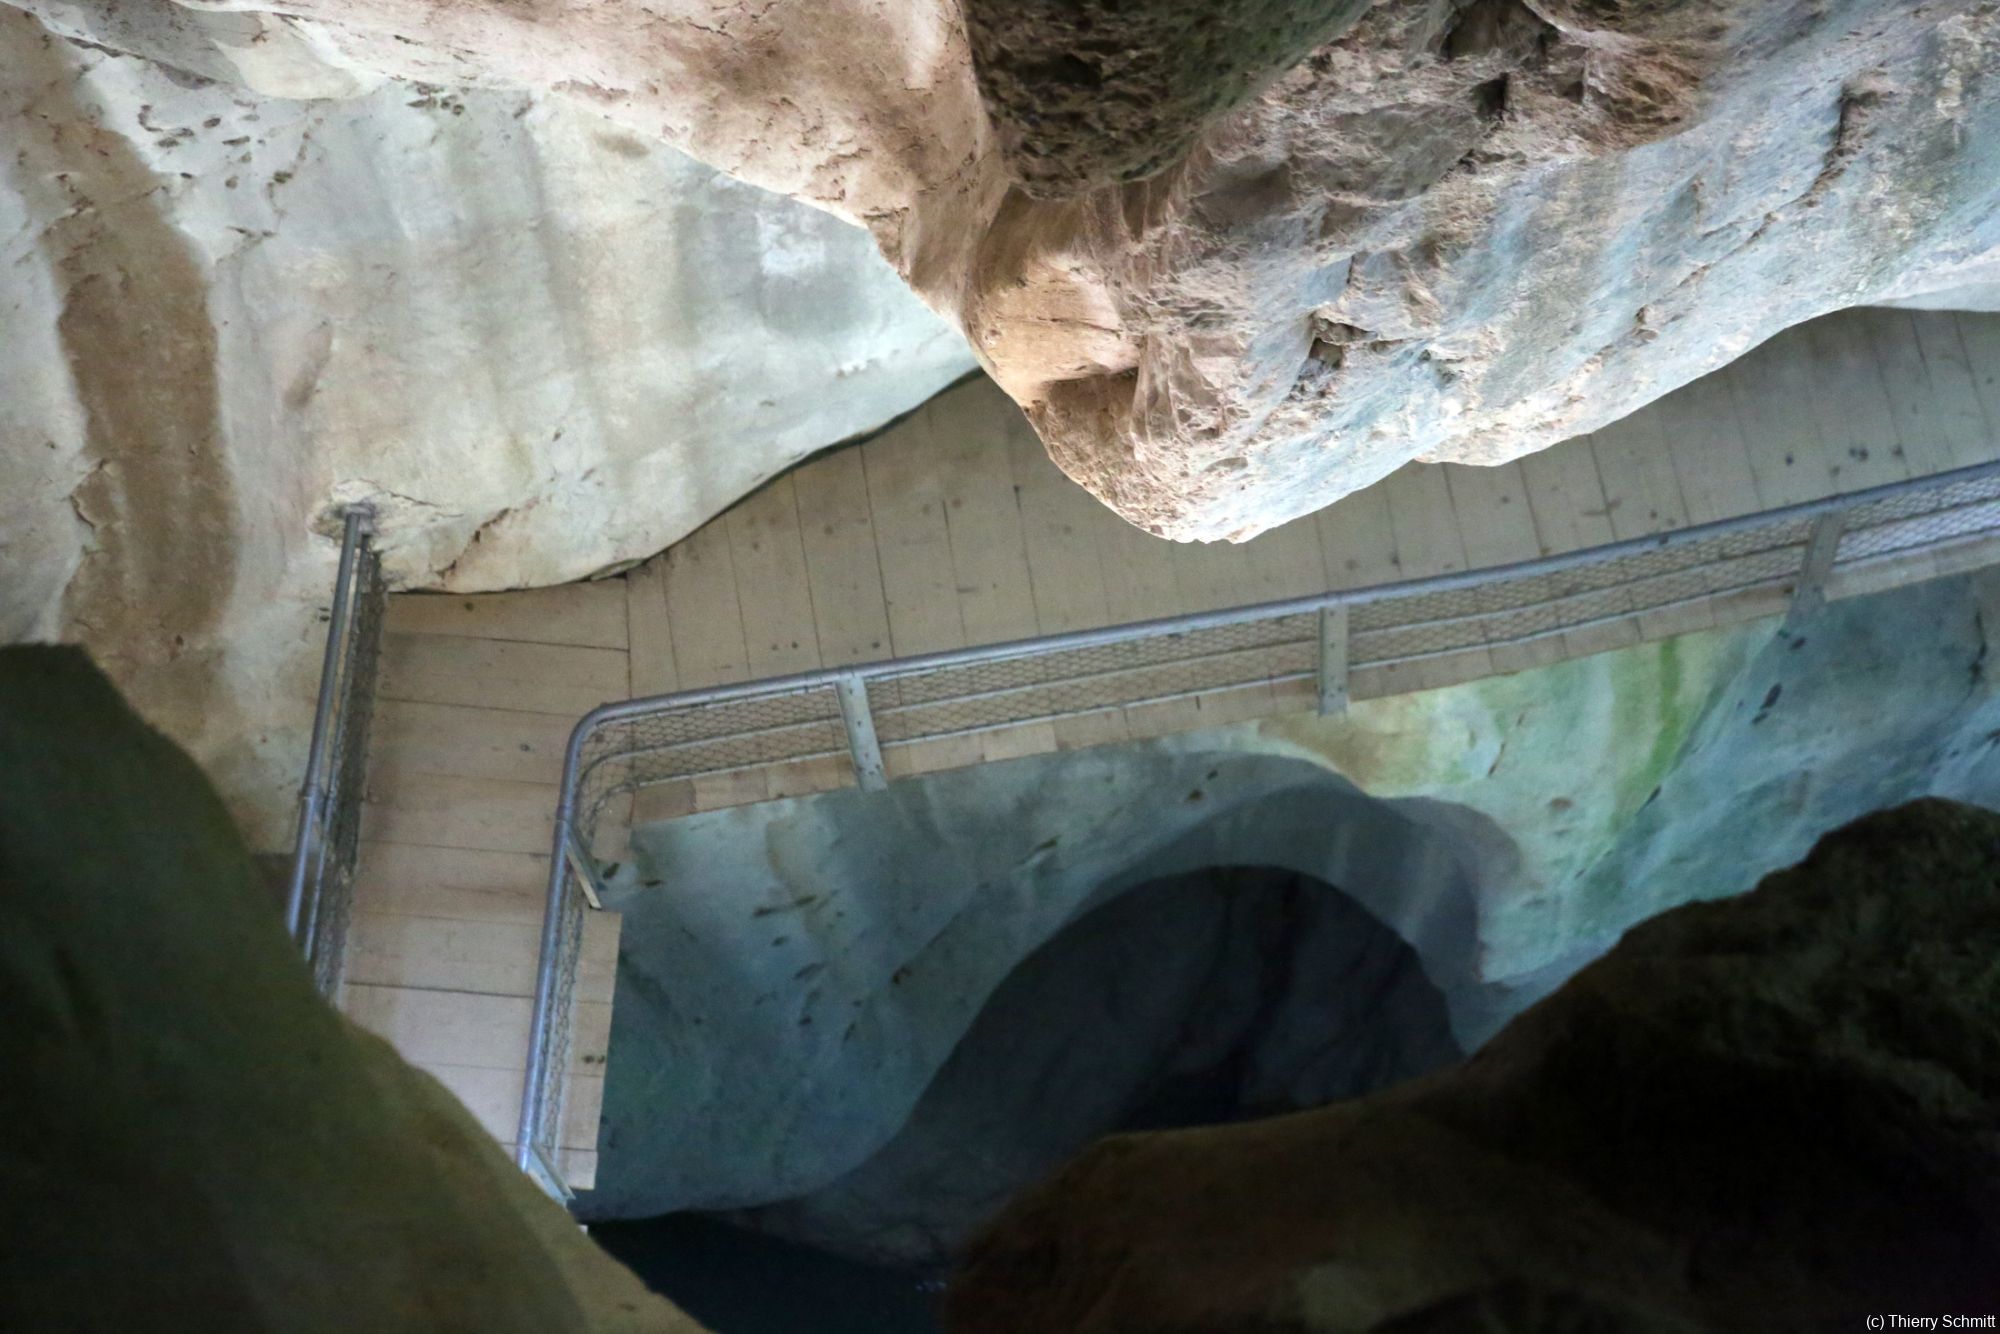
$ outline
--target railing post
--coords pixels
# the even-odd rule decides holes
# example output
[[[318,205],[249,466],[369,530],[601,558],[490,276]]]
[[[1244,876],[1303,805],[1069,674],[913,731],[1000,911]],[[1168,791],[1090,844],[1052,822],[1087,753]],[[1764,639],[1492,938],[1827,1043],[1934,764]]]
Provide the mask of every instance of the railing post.
[[[887,788],[886,774],[872,717],[865,679],[858,674],[850,673],[839,678],[835,685],[851,758],[859,786],[864,790],[877,791]]]
[[[319,691],[300,800],[299,828],[285,904],[285,928],[304,947],[310,939],[301,935],[305,917],[305,895],[311,857],[325,817],[327,753],[331,738],[331,719],[342,657],[343,637],[349,627],[356,567],[361,544],[372,528],[370,512],[364,506],[351,506],[345,511],[342,549],[331,608]]]
[[[1827,583],[1834,569],[1846,518],[1845,510],[1831,510],[1814,518],[1807,542],[1798,579],[1794,587],[1784,622],[1784,630],[1791,631],[1825,605]]]
[[[1319,649],[1317,678],[1318,710],[1323,717],[1345,714],[1349,701],[1348,683],[1349,661],[1349,609],[1345,603],[1334,603],[1321,608],[1319,615]]]

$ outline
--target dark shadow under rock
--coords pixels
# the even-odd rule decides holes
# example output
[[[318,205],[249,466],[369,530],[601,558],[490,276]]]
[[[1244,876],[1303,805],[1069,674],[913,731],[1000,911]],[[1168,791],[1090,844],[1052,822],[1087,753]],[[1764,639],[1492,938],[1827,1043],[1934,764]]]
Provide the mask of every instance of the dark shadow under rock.
[[[895,1138],[860,1167],[811,1195],[737,1215],[746,1224],[880,1264],[942,1265],[1006,1202],[1094,1139],[1120,1129],[1218,1124],[1327,1104],[1425,1074],[1458,1058],[1443,998],[1407,943],[1346,894],[1309,876],[1266,868],[1218,868],[1142,884],[1077,919],[1024,960],[998,987]]]
[[[1798,1330],[1861,1329],[1871,1313],[2000,1314],[2000,847],[2000,814],[1931,799],[1867,817],[1825,838],[1805,861],[1737,899],[1683,906],[1643,925],[1460,1066],[1397,1089],[1320,1110],[1244,1125],[1127,1136],[1104,1141],[1013,1207],[976,1243],[948,1298],[947,1326],[958,1334],[1064,1331]]]

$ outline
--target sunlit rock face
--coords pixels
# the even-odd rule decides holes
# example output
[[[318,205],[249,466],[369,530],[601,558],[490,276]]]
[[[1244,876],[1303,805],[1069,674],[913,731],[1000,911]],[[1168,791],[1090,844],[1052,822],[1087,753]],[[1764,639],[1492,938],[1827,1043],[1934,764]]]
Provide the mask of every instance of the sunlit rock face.
[[[1884,0],[1707,0],[1671,5],[1605,0],[1384,0],[1379,3],[1053,5],[1036,0],[803,0],[525,5],[486,0],[237,0],[198,7],[21,0],[117,46],[186,44],[190,26],[240,64],[246,47],[307,54],[338,77],[555,90],[736,175],[866,222],[891,262],[932,305],[955,315],[995,378],[1028,410],[1059,464],[1136,523],[1178,538],[1242,537],[1327,503],[1414,458],[1497,463],[1613,420],[1793,323],[1845,306],[1990,285],[2000,236],[2000,14],[1975,0],[1912,6]]]
[[[992,1160],[948,1178],[926,1168],[938,1125],[980,1126],[979,1145],[1005,1145],[1000,1175],[1036,1158],[1038,1126],[1071,1127],[1103,1088],[1081,1077],[1001,1081],[1010,1093],[965,1098],[980,1027],[1031,956],[1095,914],[1127,903],[1140,918],[1128,945],[1159,965],[1130,1003],[1135,1053],[1152,1042],[1149,1015],[1186,959],[1143,898],[1163,883],[1214,867],[1267,867],[1335,887],[1406,947],[1468,1052],[1640,922],[1694,899],[1729,898],[1805,854],[1819,835],[1869,811],[1928,794],[2000,806],[1999,574],[1988,572],[1836,603],[1786,632],[1774,621],[1746,624],[1434,691],[1359,702],[1341,720],[1301,714],[1205,732],[995,763],[857,790],[715,812],[641,827],[606,899],[624,918],[596,1188],[583,1207],[599,1218],[779,1205],[760,1221],[865,1253],[911,1255],[949,1235],[934,1200],[968,1213],[991,1198]],[[1094,1020],[1066,1025],[1085,1051],[1107,1051],[1115,1040]],[[1104,1057],[1104,1087],[1130,1072],[1122,1053]],[[1116,954],[1098,955],[1096,981],[1116,978]],[[1050,1091],[1028,1107],[1016,1099],[1025,1086]]]
[[[164,53],[151,61],[65,40],[22,11],[0,7],[0,310],[0,639],[58,636],[86,644],[153,720],[197,751],[263,847],[283,837],[318,667],[318,622],[332,588],[336,505],[371,503],[392,584],[477,590],[572,580],[658,551],[803,455],[882,423],[972,366],[962,340],[900,283],[859,228],[716,172],[561,98],[394,83],[329,61],[290,28],[160,6],[117,5],[91,16],[64,6],[70,26]]]

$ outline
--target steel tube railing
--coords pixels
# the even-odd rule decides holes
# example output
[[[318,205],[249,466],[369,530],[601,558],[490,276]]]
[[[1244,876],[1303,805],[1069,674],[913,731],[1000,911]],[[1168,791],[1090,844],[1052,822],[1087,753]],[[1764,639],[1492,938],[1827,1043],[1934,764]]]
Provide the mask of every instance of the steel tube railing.
[[[304,950],[310,946],[312,924],[306,917],[308,883],[316,882],[328,847],[324,832],[331,790],[329,766],[336,703],[348,633],[353,623],[357,566],[372,527],[372,515],[365,507],[355,506],[345,511],[343,538],[330,614],[319,689],[301,793],[298,831],[285,902],[285,927]]]
[[[577,721],[566,746],[550,869],[517,1155],[523,1169],[562,1183],[553,1158],[557,1145],[537,1143],[550,1113],[549,1101],[566,1073],[548,1068],[557,1035],[551,1032],[564,952],[563,927],[577,827],[580,791],[589,772],[639,752],[607,754],[585,761],[584,748],[591,735],[610,724],[753,699],[823,690],[853,694],[858,687],[947,670],[1210,631],[1287,616],[1345,615],[1343,641],[1425,625],[1422,621],[1369,630],[1353,625],[1353,608],[1550,575],[1837,513],[1848,513],[1898,497],[2000,478],[1998,461],[1599,546],[1501,565],[1416,577],[1357,589],[1337,590],[1224,609],[938,652],[856,666],[816,669],[761,680],[723,684],[598,705]],[[1601,615],[1518,637],[1524,642],[1767,584],[1760,579],[1629,611]],[[1563,594],[1562,598],[1605,594],[1677,573],[1673,571]],[[1325,668],[1299,676],[1319,675],[1322,707],[1344,704],[1345,690],[1335,691]],[[1516,609],[1505,607],[1434,619],[1438,623],[1470,622]],[[1396,661],[1413,661],[1465,651],[1454,648],[1400,655]],[[1314,650],[1324,653],[1324,627],[1314,630]],[[803,720],[764,730],[777,731],[813,725]],[[857,714],[851,698],[844,713],[851,724]],[[866,757],[868,745],[850,746],[854,755]],[[1787,550],[1800,544],[1789,540],[1768,550]],[[1525,604],[1527,610],[1560,598]],[[1198,660],[1200,653],[1165,665]],[[1340,677],[1355,664],[1343,662]]]

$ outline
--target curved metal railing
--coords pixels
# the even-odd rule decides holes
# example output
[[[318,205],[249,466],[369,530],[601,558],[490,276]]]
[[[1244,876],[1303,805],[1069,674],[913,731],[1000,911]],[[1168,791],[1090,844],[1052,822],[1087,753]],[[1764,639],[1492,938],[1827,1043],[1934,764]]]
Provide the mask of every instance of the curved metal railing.
[[[649,785],[770,765],[844,757],[856,784],[874,789],[888,780],[884,755],[927,742],[1192,698],[1244,686],[1288,685],[1326,712],[1344,707],[1350,673],[1512,647],[1738,594],[1789,593],[1796,609],[1814,605],[1835,572],[2000,533],[2000,463],[1991,463],[1636,539],[1515,563],[1209,612],[686,691],[599,706],[577,722],[565,753],[517,1150],[520,1164],[558,1196],[567,1194],[556,1153],[568,1082],[572,994],[585,905],[597,899],[592,844],[608,802]]]

